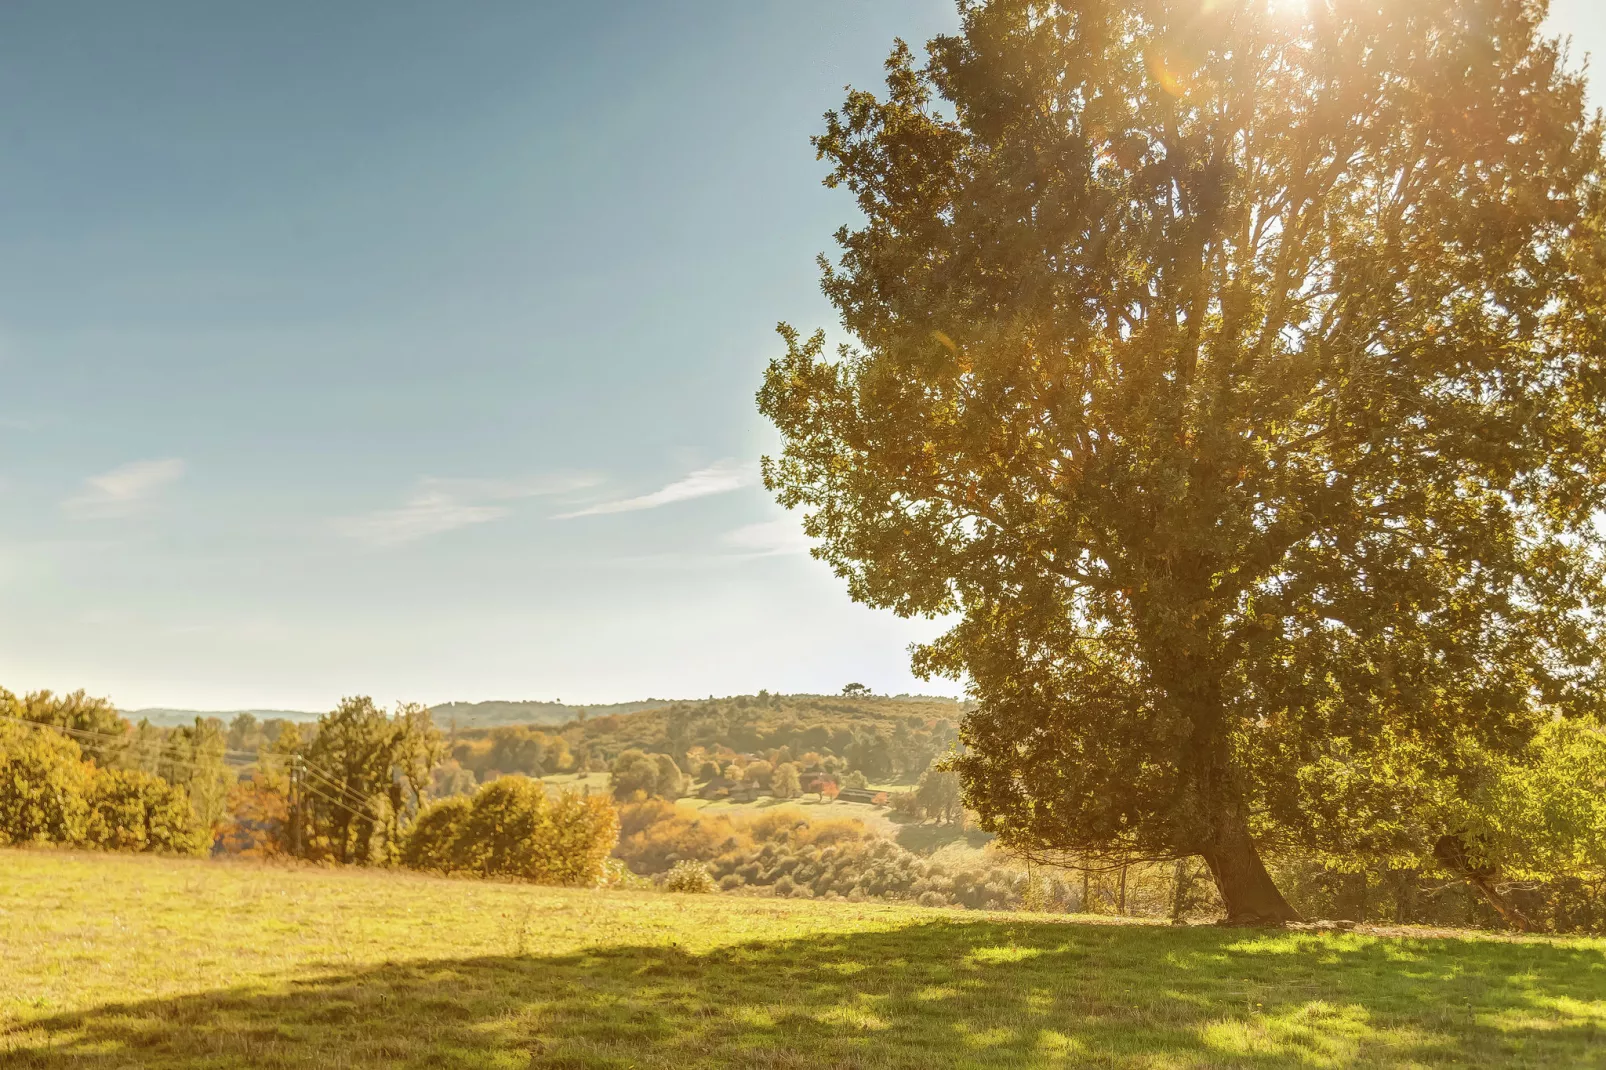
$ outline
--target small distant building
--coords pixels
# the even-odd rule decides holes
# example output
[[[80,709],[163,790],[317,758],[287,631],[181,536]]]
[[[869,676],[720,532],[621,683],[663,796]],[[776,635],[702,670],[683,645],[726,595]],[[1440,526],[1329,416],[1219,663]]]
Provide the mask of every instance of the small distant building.
[[[885,794],[866,788],[841,787],[837,796],[837,801],[864,803],[876,803],[878,796]]]
[[[728,797],[732,789],[741,786],[737,782],[721,776],[711,779],[700,788],[697,793],[698,798],[711,801]]]
[[[697,791],[697,798],[709,801],[726,800],[735,803],[746,803],[756,801],[762,792],[756,784],[719,777],[710,780]]]

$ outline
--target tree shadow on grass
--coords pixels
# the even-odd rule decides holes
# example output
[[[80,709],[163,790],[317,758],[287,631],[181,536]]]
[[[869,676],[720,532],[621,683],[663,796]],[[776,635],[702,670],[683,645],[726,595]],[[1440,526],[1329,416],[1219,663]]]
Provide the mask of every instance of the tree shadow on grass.
[[[671,947],[616,947],[563,956],[516,956],[400,963],[302,980],[260,991],[239,989],[109,1006],[21,1023],[0,1036],[0,1065],[49,1069],[65,1067],[656,1067],[879,1068],[1097,1066],[1233,1067],[1437,1065],[1544,1068],[1606,1065],[1606,957],[1598,946],[1468,940],[1390,940],[1362,936],[940,919],[889,931],[738,945],[699,955]]]
[[[996,838],[991,834],[975,828],[966,829],[954,824],[947,825],[929,824],[922,822],[898,822],[896,842],[905,849],[918,854],[928,855],[951,843],[962,842],[971,848],[981,848]]]

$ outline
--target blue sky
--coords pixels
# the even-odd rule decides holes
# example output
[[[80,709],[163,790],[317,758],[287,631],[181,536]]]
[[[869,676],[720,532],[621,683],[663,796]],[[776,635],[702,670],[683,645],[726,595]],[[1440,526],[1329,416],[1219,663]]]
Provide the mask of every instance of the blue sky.
[[[855,679],[882,691],[954,689],[910,677],[905,647],[936,629],[854,606],[755,481],[755,458],[775,443],[751,400],[779,321],[829,326],[812,259],[851,210],[845,195],[824,190],[807,140],[846,82],[873,87],[893,35],[919,41],[956,22],[949,0],[584,5],[520,2],[222,5],[11,0],[0,11],[0,378],[0,685],[88,689],[133,706],[326,708],[344,693],[428,701],[522,697],[587,702],[769,690],[832,691]],[[1606,54],[1606,19],[1593,0],[1558,0],[1551,23],[1582,51]]]

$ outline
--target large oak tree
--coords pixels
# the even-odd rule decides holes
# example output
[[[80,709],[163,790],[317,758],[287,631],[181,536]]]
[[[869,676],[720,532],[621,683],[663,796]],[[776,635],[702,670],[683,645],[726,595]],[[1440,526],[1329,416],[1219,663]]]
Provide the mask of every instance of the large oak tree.
[[[1097,857],[1204,857],[1233,920],[1278,922],[1295,916],[1261,862],[1264,849],[1294,845],[1340,858],[1410,853],[1464,832],[1456,816],[1497,764],[1521,753],[1539,726],[1594,703],[1606,456],[1602,130],[1560,45],[1541,34],[1542,0],[998,0],[960,5],[961,32],[891,53],[885,95],[852,91],[815,142],[835,185],[853,192],[863,218],[839,231],[840,259],[823,265],[825,289],[853,341],[838,350],[783,327],[789,351],[770,366],[758,401],[785,439],[764,475],[860,600],[908,615],[956,615],[955,627],[916,655],[918,669],[964,677],[977,700],[957,767],[983,823],[1025,851]]]

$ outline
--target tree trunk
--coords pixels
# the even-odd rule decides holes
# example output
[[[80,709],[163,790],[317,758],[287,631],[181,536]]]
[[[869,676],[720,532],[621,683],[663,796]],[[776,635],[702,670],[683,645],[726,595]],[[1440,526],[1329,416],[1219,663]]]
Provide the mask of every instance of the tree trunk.
[[[1188,872],[1189,862],[1184,858],[1178,858],[1174,864],[1172,903],[1170,917],[1173,923],[1182,923],[1187,909],[1188,893],[1192,882]]]
[[[1301,920],[1299,914],[1287,903],[1266,870],[1240,811],[1232,808],[1214,822],[1213,842],[1200,852],[1213,877],[1226,909],[1226,924],[1274,926]]]
[[[1508,925],[1521,932],[1533,932],[1534,925],[1497,887],[1498,871],[1491,866],[1475,864],[1463,838],[1457,835],[1444,835],[1435,842],[1433,852],[1435,859],[1445,868],[1463,879],[1489,903]]]

